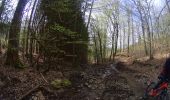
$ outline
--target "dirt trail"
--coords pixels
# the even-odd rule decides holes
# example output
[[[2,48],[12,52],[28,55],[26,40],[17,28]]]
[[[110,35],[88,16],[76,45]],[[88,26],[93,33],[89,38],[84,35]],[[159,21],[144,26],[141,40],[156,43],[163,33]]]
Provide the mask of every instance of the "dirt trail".
[[[132,60],[126,57],[122,57],[124,58],[118,58],[117,60],[120,62],[124,63],[125,67],[124,65],[124,69],[125,70],[121,71],[121,76],[126,78],[129,86],[131,87],[129,88],[133,91],[134,95],[132,98],[128,98],[132,100],[137,100],[141,97],[143,96],[144,90],[144,82],[149,79],[153,79],[154,80],[156,79],[156,75],[158,75],[159,69],[155,69],[154,66],[158,63],[149,64],[153,62],[147,62],[149,66],[144,66],[146,65],[141,64],[145,62],[142,62],[138,64],[132,62]],[[154,74],[152,73],[155,72]]]
[[[14,68],[0,66],[0,87],[1,91],[0,95],[0,99],[10,100],[13,98],[14,100],[18,100],[19,99],[16,99],[21,97],[31,89],[33,89],[38,85],[39,87],[39,84],[43,86],[38,88],[34,91],[30,92],[29,95],[25,96],[27,98],[34,98],[39,97],[45,99],[39,99],[42,100],[139,100],[138,98],[142,96],[144,92],[144,85],[143,83],[148,79],[154,79],[158,73],[160,69],[159,68],[155,68],[155,66],[161,66],[159,65],[163,62],[158,62],[161,60],[145,61],[132,63],[134,61],[127,57],[119,57],[121,58],[117,58],[117,63],[98,65],[89,65],[85,66],[83,70],[77,71],[71,71],[73,70],[66,72],[65,70],[65,78],[67,78],[71,81],[72,85],[72,86],[67,88],[55,89],[50,86],[51,85],[46,85],[46,83],[43,79],[43,78],[35,69],[29,68],[26,69],[21,71],[22,70],[17,70]],[[50,82],[56,79],[62,79],[64,76],[59,72],[51,71],[44,75],[44,78],[49,82]],[[29,100],[31,99],[27,99],[25,100]],[[155,72],[155,74],[152,73]]]
[[[126,78],[128,82],[128,84],[129,84],[131,88],[134,92],[136,96],[141,96],[143,92],[142,90],[143,88],[142,89],[142,84],[136,81],[135,74],[138,72],[133,73],[135,72],[126,71],[124,72],[122,72],[121,75],[122,76]],[[122,63],[126,63],[124,64],[128,66],[125,67],[130,66],[132,65],[126,64],[130,62],[127,60],[123,60],[119,59],[119,61],[124,62]],[[130,69],[133,70],[135,69]]]
[[[132,90],[134,94],[133,99],[133,100],[137,100],[137,98],[141,97],[143,95],[144,91],[142,83],[137,82],[135,76],[134,78],[133,74],[127,73],[122,73],[121,76],[125,77],[127,80],[128,84]]]

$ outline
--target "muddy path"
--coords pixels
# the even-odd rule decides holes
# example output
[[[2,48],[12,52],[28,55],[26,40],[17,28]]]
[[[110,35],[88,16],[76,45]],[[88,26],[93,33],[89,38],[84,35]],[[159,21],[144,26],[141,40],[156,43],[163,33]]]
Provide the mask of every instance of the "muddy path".
[[[141,98],[144,92],[144,90],[143,83],[141,83],[137,82],[135,77],[131,74],[127,73],[125,73],[121,75],[126,78],[128,82],[128,84],[133,92],[134,94],[134,96],[130,98],[132,99],[133,97],[133,100],[136,100],[140,98],[140,96]]]
[[[82,71],[74,72],[73,72],[68,75],[71,78],[69,78],[72,83],[72,87],[61,90],[56,90],[62,92],[56,92],[57,96],[52,98],[50,98],[50,100],[139,100],[140,97],[143,96],[144,90],[144,83],[150,76],[142,72],[137,68],[133,68],[133,65],[130,65],[125,62],[121,61],[118,61],[118,62],[114,64],[94,65],[88,65],[86,69]],[[40,94],[45,96],[45,94],[41,94],[44,92],[42,91],[37,91],[26,97],[34,98],[31,95]],[[27,99],[25,100],[29,100],[31,99]],[[48,99],[44,99],[44,100],[48,100]]]
[[[129,64],[130,60],[126,58],[122,59],[119,59],[114,63],[98,65],[88,65],[84,66],[83,70],[75,71],[65,71],[65,78],[59,73],[61,72],[50,71],[43,77],[37,72],[32,69],[26,69],[22,71],[10,68],[0,67],[0,89],[1,87],[0,98],[2,100],[20,100],[19,98],[23,98],[21,100],[77,100],[138,100],[143,95],[144,91],[144,82],[149,79],[154,79],[159,71],[159,68],[154,67],[157,61],[153,62],[147,61],[149,62],[140,62],[130,63]],[[44,79],[50,83],[53,80],[57,79],[61,79],[66,78],[70,80],[72,84],[70,87],[55,89],[45,82]]]
[[[80,85],[83,87],[85,86],[86,90],[90,95],[86,95],[88,99],[86,100],[139,100],[139,98],[143,96],[144,90],[144,82],[150,78],[150,76],[140,71],[140,69],[136,68],[137,69],[133,68],[133,64],[129,64],[126,62],[120,60],[114,64],[101,65],[93,66],[88,66],[89,68],[83,72],[84,80],[84,85]],[[81,92],[83,90],[82,88]]]
[[[121,66],[117,66],[119,70],[120,69],[121,73],[121,76],[125,77],[127,79],[128,85],[129,85],[131,90],[132,90],[134,94],[135,95],[131,97],[130,100],[138,100],[143,96],[144,90],[146,86],[144,83],[149,80],[151,81],[155,81],[155,82],[157,81],[157,77],[159,74],[162,68],[161,68],[163,63],[165,59],[159,59],[147,60],[143,60],[139,61],[141,60],[133,61],[128,59],[130,58],[126,58],[126,57],[124,58],[119,58],[119,60],[117,60],[125,65]],[[119,68],[119,67],[123,67],[123,68]]]

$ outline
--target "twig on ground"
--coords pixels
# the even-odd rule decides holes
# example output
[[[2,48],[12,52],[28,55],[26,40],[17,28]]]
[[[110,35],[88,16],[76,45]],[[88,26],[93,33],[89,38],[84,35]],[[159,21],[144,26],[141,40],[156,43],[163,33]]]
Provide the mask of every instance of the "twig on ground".
[[[40,74],[41,76],[46,83],[49,84],[49,83],[45,78],[41,72]]]
[[[18,100],[22,100],[31,93],[36,90],[41,86],[39,85],[36,86],[27,92],[18,99]]]

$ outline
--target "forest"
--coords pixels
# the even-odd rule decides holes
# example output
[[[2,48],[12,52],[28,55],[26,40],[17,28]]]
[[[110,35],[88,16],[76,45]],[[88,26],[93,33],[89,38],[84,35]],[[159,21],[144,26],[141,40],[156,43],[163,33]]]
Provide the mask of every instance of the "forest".
[[[170,0],[0,0],[0,100],[140,100],[145,91],[146,81],[151,80],[156,81],[166,59],[170,57]],[[156,100],[166,100],[164,99],[153,99]]]

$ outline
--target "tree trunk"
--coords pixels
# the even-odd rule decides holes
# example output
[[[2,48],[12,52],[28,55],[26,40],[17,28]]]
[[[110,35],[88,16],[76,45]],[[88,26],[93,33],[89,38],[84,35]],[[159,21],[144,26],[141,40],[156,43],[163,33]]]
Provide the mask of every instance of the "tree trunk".
[[[10,66],[19,67],[17,68],[22,67],[21,64],[19,57],[19,34],[21,26],[21,21],[23,16],[23,12],[26,5],[28,1],[29,0],[19,0],[16,10],[14,14],[14,16],[12,20],[11,27],[10,25],[9,38],[8,43],[7,56],[5,64]]]
[[[2,1],[0,9],[0,22],[2,19],[2,14],[5,8],[5,4],[6,0],[2,0]]]
[[[148,55],[148,52],[146,42],[145,33],[144,20],[142,12],[141,1],[139,0],[140,1],[133,0],[134,3],[137,7],[138,12],[139,12],[141,23],[142,32],[143,36],[144,48],[146,56]]]
[[[112,57],[114,49],[114,34],[111,29],[111,27],[109,27],[110,32],[112,33],[111,38],[112,36],[112,43],[111,41],[112,45],[111,46],[111,51],[110,49],[111,53],[110,51],[109,61],[112,61]]]
[[[132,28],[131,26],[132,30],[132,47],[134,48],[132,48],[134,52],[135,39],[134,28],[134,21],[133,17],[131,17],[132,23]]]
[[[95,57],[95,61],[98,65],[99,63],[99,58],[97,46],[97,42],[95,32],[93,37],[94,41],[95,51],[95,55],[94,59]]]
[[[169,12],[170,14],[170,7],[168,3],[170,2],[167,0],[166,0],[166,4]]]
[[[5,8],[5,4],[6,0],[2,0],[0,10],[0,20],[2,24],[2,14]],[[0,38],[0,55],[2,52],[2,42]]]
[[[32,48],[33,44],[32,46],[33,42],[33,38],[32,40],[33,36],[33,34],[31,30],[31,24],[33,17],[36,5],[38,1],[39,0],[35,0],[33,6],[30,17],[28,25],[27,39],[26,44],[26,55],[28,55],[28,50],[29,52],[28,45],[28,41],[29,41],[28,37],[30,37],[30,47],[29,45],[30,49],[30,53],[29,56],[30,54],[30,59],[29,59],[32,64],[32,54],[33,46]]]
[[[130,13],[129,8],[127,12],[128,18],[128,42],[127,40],[128,44],[128,49],[127,47],[128,51],[127,49],[127,54],[129,57],[130,49]]]
[[[126,46],[125,42],[126,38],[126,28],[125,30],[126,26],[125,28],[125,23],[123,23],[123,40],[122,38],[123,42],[123,52],[125,52]]]
[[[92,3],[90,10],[89,16],[87,24],[87,29],[88,29],[90,22],[92,11],[94,3],[95,0],[93,0]]]
[[[115,30],[116,34],[115,41],[115,48],[113,56],[113,60],[114,59],[117,53],[118,43],[119,30],[119,25],[116,21],[115,26]]]
[[[100,57],[102,64],[103,62],[103,50],[101,49],[103,49],[101,35],[100,37],[100,32],[98,30],[97,35],[98,33],[99,43],[100,52],[100,56],[101,58]]]
[[[120,26],[119,28],[120,32],[119,36],[120,48],[120,54],[122,51],[122,31],[120,30],[122,30]]]

